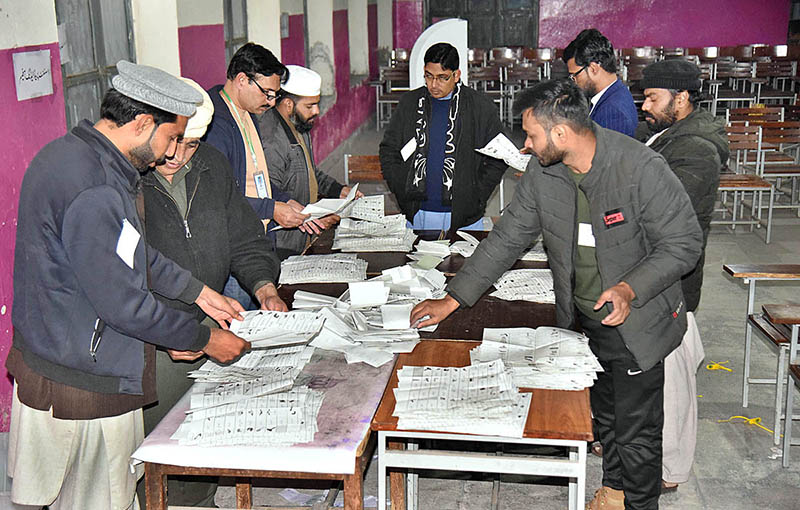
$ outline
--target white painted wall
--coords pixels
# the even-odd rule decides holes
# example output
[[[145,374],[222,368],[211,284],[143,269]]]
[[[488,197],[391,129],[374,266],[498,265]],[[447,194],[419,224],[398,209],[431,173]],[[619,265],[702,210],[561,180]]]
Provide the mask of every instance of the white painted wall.
[[[56,21],[55,5],[53,0],[35,0],[17,1],[0,1],[0,49],[5,49],[18,47],[52,43],[58,40]]]
[[[393,49],[393,9],[392,11],[393,0],[377,0],[378,37],[378,47],[389,50]]]
[[[247,0],[247,14],[248,36],[249,40],[270,49],[275,56],[280,60],[281,56],[280,22],[281,6],[281,0]]]
[[[308,24],[308,51],[307,60],[309,67],[319,73],[322,78],[322,95],[331,95],[335,92],[334,75],[333,29],[333,0],[307,0],[307,7],[310,18]]]
[[[180,28],[189,26],[208,25],[218,25],[224,23],[224,13],[223,2],[220,0],[177,0],[177,9],[178,25]]]
[[[303,4],[302,0],[281,0],[280,3],[281,8],[281,12],[289,13],[287,14],[291,15],[304,14]]]
[[[348,0],[348,22],[350,65],[350,74],[365,75],[369,73],[369,52],[367,0]]]
[[[178,21],[176,0],[131,0],[136,58],[137,63],[157,67],[177,76],[180,76],[180,63],[178,41]]]

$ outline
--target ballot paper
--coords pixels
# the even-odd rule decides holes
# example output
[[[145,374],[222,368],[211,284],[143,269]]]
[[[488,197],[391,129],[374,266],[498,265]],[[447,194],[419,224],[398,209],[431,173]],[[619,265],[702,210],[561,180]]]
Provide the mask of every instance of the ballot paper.
[[[393,415],[398,417],[398,429],[427,430],[451,432],[474,433],[479,430],[482,435],[495,435],[509,437],[522,437],[530,406],[530,393],[519,393],[510,374],[501,360],[495,360],[488,363],[480,363],[464,367],[405,366],[398,371],[398,384],[394,391],[396,403]]]
[[[543,303],[555,303],[554,287],[552,273],[549,269],[518,269],[505,272],[494,284],[496,290],[489,295],[506,300],[520,300]]]
[[[270,373],[254,378],[242,381],[221,383],[213,385],[203,384],[196,384],[192,386],[190,412],[195,412],[200,409],[232,403],[251,398],[289,390],[293,385],[300,371],[294,367],[276,367],[271,369]]]
[[[196,370],[189,372],[188,376],[196,381],[206,383],[223,383],[238,382],[262,378],[269,378],[274,376],[276,369],[281,370],[287,368],[300,371],[310,360],[315,348],[305,345],[294,345],[282,347],[251,351],[245,354],[234,363],[222,365],[213,360],[209,360]]]
[[[480,242],[474,236],[462,231],[457,231],[457,234],[464,240],[456,241],[450,246],[451,253],[460,255],[466,258],[471,257]],[[547,257],[541,237],[532,243],[530,248],[519,257],[519,260],[526,261],[547,261]]]
[[[521,172],[525,171],[532,155],[528,154],[521,154],[519,149],[502,133],[498,133],[485,147],[474,150],[480,153],[496,159],[501,159],[509,166]]]
[[[383,236],[372,236],[342,237],[338,235],[338,228],[335,234],[332,248],[344,252],[410,252],[417,237],[411,229],[406,228],[400,233]]]
[[[352,202],[343,209],[340,215],[343,219],[348,218],[352,218],[377,222],[381,221],[384,217],[385,213],[385,199],[384,195],[373,195],[366,196]]]
[[[296,310],[301,309],[315,310],[325,306],[332,306],[334,307],[341,304],[336,297],[310,292],[299,290],[294,292],[292,303],[292,308]]]
[[[343,218],[340,222],[335,232],[337,238],[354,237],[384,237],[395,236],[402,237],[405,233],[407,229],[407,222],[404,215],[399,214],[382,217],[378,221],[355,220],[348,218]]]
[[[382,327],[389,330],[404,329],[410,328],[410,315],[413,308],[413,303],[405,303],[401,304],[389,304],[381,305],[380,309],[382,317]]]
[[[322,328],[323,320],[319,314],[307,311],[282,312],[261,310],[242,311],[243,320],[232,320],[230,327],[230,331],[251,343],[252,348],[259,348],[302,343],[306,343]]]
[[[368,282],[356,282],[348,284],[350,303],[352,307],[359,308],[375,306],[379,306],[386,303],[389,295],[390,289],[384,285],[382,281],[370,281]]]
[[[444,258],[448,257],[450,255],[449,242],[448,240],[436,241],[432,241],[420,240],[417,244],[415,254],[427,255],[431,255]]]
[[[445,258],[427,254],[420,255],[412,254],[408,254],[407,256],[412,262],[413,267],[426,270],[435,268],[444,261]]]
[[[338,253],[325,255],[301,255],[291,256],[281,263],[280,284],[319,283],[344,283],[362,281],[366,280],[367,262],[353,254]]]
[[[342,211],[356,199],[356,193],[359,185],[357,184],[351,188],[347,196],[343,199],[327,198],[322,199],[315,203],[306,205],[301,214],[307,214],[311,217],[304,221],[306,222],[332,214],[339,215]]]

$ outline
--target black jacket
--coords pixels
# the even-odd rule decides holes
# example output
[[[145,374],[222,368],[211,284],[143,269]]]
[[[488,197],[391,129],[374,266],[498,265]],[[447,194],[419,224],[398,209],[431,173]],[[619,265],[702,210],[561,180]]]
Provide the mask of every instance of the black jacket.
[[[717,119],[705,110],[695,109],[691,114],[676,123],[657,139],[653,143],[650,147],[662,155],[682,184],[688,195],[703,233],[703,253],[693,269],[682,277],[682,286],[688,311],[695,311],[699,304],[703,277],[704,253],[710,229],[717,189],[719,185],[720,171],[729,158],[728,142],[722,118]],[[646,122],[642,122],[637,129],[637,138],[644,143],[654,133],[650,132]]]
[[[174,201],[156,177],[154,170],[144,176],[143,182],[148,240],[151,245],[189,271],[196,278],[221,294],[230,272],[252,294],[255,284],[262,281],[277,282],[280,264],[265,236],[263,225],[245,198],[239,192],[231,174],[230,164],[222,153],[207,143],[202,142],[191,160],[191,169],[185,176],[188,210],[185,224]],[[206,316],[197,305],[187,305],[179,301],[161,298],[173,307],[193,311],[200,321]]]
[[[500,181],[507,167],[503,161],[485,156],[474,150],[483,147],[503,129],[496,105],[485,95],[466,86],[461,86],[461,103],[457,120],[460,125],[456,145],[455,169],[452,196],[452,207],[451,230],[473,223],[483,216],[488,199]],[[400,152],[407,142],[415,136],[416,111],[419,97],[430,94],[424,85],[403,95],[380,144],[379,153],[382,171],[389,188],[394,194],[400,207],[408,220],[412,222],[421,202],[407,197],[413,175],[413,156],[404,161]],[[426,116],[430,125],[431,112],[430,101],[427,101]]]

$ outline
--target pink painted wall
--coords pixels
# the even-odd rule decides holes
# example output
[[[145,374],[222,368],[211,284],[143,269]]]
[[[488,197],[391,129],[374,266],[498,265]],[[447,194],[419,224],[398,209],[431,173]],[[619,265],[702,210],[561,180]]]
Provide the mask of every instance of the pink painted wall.
[[[410,50],[423,30],[423,4],[421,0],[395,0],[393,7],[393,39],[395,48],[406,48]]]
[[[350,64],[347,10],[335,10],[333,14],[333,40],[336,99],[335,103],[325,114],[320,117],[311,133],[313,141],[314,156],[316,161],[320,162],[364,123],[375,108],[374,91],[366,79],[351,88],[350,83]],[[370,53],[370,67],[372,65],[373,53]]]
[[[289,36],[281,39],[281,60],[283,64],[291,64],[295,65],[306,66],[305,45],[305,39],[304,14],[289,15]]]
[[[791,0],[675,0],[668,2],[657,0],[540,0],[539,47],[564,47],[584,28],[595,27],[608,37],[614,46],[620,48],[646,45],[674,47],[731,46],[756,43],[786,44]]]
[[[376,79],[379,73],[379,69],[377,53],[378,47],[378,11],[377,4],[368,4],[367,22],[368,26],[369,64],[369,75],[371,79]]]
[[[26,168],[37,152],[47,143],[66,133],[66,118],[58,43],[47,44],[0,50],[0,111],[5,122],[0,123],[0,193],[3,197],[0,201],[0,362],[0,432],[8,431],[12,392],[12,383],[5,369],[5,362],[12,340],[11,314],[13,293],[13,264],[18,205],[20,186]],[[54,94],[18,102],[15,89],[12,54],[19,52],[50,49]]]
[[[221,23],[211,25],[200,25],[183,27],[178,29],[178,36],[181,71],[182,76],[192,79],[206,89],[225,81],[227,67],[225,50],[224,27]]]

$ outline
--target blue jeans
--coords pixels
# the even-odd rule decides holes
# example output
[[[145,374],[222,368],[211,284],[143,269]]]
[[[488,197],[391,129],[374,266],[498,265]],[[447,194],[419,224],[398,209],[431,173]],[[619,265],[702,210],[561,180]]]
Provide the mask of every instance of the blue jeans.
[[[255,310],[259,308],[256,302],[253,301],[248,292],[244,290],[233,276],[229,276],[228,280],[225,285],[223,292],[223,295],[234,298],[243,306],[245,310]]]
[[[415,215],[413,223],[407,222],[408,227],[417,230],[432,230],[449,231],[451,222],[451,212],[443,212],[419,210]],[[460,230],[485,230],[482,217],[474,223],[460,228]]]

